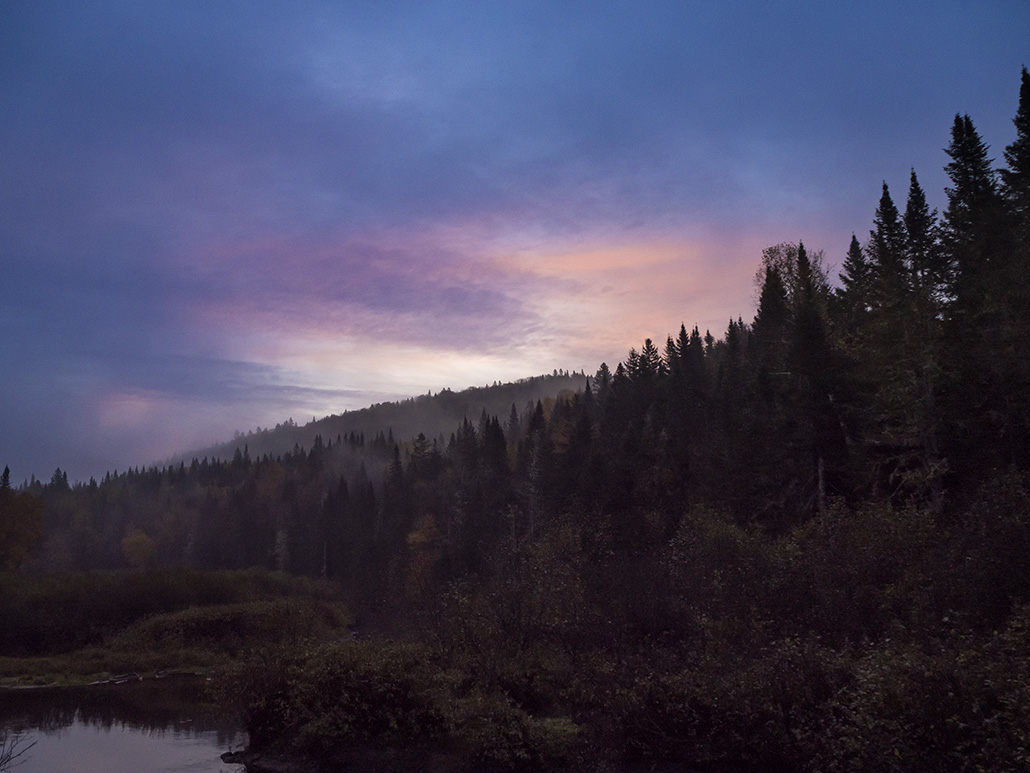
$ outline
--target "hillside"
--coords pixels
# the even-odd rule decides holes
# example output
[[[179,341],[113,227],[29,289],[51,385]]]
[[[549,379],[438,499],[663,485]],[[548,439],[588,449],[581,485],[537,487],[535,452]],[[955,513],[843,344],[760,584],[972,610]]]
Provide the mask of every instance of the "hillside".
[[[252,457],[268,455],[273,458],[292,451],[296,447],[311,448],[317,435],[328,441],[354,434],[371,440],[380,433],[394,438],[399,442],[409,441],[420,433],[429,438],[448,438],[465,418],[477,423],[483,414],[507,420],[514,406],[519,413],[531,411],[537,401],[555,397],[564,390],[581,391],[586,382],[584,373],[556,371],[552,374],[529,377],[513,382],[481,387],[471,387],[456,393],[449,389],[396,402],[379,403],[362,409],[331,415],[299,426],[291,419],[270,428],[238,434],[233,440],[177,455],[168,461],[169,465],[188,464],[194,459],[228,459],[245,446]]]

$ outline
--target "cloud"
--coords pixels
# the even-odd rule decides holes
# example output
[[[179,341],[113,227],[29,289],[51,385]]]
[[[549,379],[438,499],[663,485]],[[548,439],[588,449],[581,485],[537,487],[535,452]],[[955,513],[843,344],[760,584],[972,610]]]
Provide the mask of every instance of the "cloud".
[[[532,2],[508,4],[446,2],[145,4],[112,0],[89,4],[20,3],[3,7],[0,39],[0,396],[19,410],[0,415],[0,458],[48,475],[55,464],[100,472],[97,465],[124,464],[203,432],[281,421],[289,412],[343,409],[371,395],[406,394],[597,364],[694,321],[719,335],[730,315],[750,315],[753,270],[763,246],[798,238],[834,259],[870,222],[883,178],[900,191],[914,165],[935,207],[943,197],[942,148],[953,112],[970,111],[992,144],[1009,141],[1030,8],[1009,0],[983,5],[870,3],[851,13],[811,1],[786,7],[737,2],[618,4]]]

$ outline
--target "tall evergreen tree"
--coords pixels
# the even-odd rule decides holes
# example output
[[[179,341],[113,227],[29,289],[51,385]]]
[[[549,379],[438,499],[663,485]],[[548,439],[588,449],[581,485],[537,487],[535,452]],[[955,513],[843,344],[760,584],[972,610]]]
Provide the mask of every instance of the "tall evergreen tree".
[[[817,283],[811,262],[802,242],[797,247],[796,292],[794,300],[794,323],[792,357],[794,367],[799,374],[812,379],[819,379],[823,377],[826,365],[826,337],[824,311],[821,307]]]
[[[892,307],[904,303],[907,287],[906,243],[907,239],[905,225],[890,195],[888,184],[884,182],[882,188],[882,194],[874,216],[874,228],[870,233],[869,250],[874,272],[875,298],[878,305],[885,307]]]
[[[928,296],[939,302],[950,278],[950,272],[940,246],[936,210],[929,209],[924,191],[920,185],[916,174],[913,168],[910,172],[910,186],[903,220],[905,232],[905,250],[908,264],[911,270],[911,285],[915,292]]]
[[[826,281],[821,269],[810,260],[803,244],[799,242],[797,250],[797,293],[794,303],[794,327],[789,361],[796,375],[799,415],[797,441],[802,475],[799,492],[802,496],[801,505],[803,510],[825,512],[828,473],[837,487],[842,474],[845,452],[841,421],[836,408],[840,378],[838,360],[827,334],[826,319]]]
[[[955,275],[952,290],[955,313],[969,318],[963,320],[968,324],[976,324],[975,316],[980,311],[990,284],[991,264],[999,259],[1003,241],[1003,210],[996,172],[992,168],[987,146],[980,137],[968,115],[956,116],[953,124],[951,144],[945,150],[951,161],[944,167],[953,185],[946,189],[948,207],[944,214],[944,241],[955,263]]]
[[[1017,114],[1013,121],[1016,128],[1016,139],[1003,150],[1007,168],[1000,170],[1004,195],[1014,216],[1017,230],[1017,239],[1024,250],[1030,250],[1030,75],[1024,66],[1021,72],[1021,82]]]
[[[753,330],[758,356],[759,368],[767,370],[779,367],[790,321],[790,309],[786,291],[778,270],[775,266],[767,266],[764,281],[761,288],[757,312],[753,324]]]
[[[943,474],[947,467],[940,450],[938,401],[941,338],[939,312],[948,273],[937,238],[936,213],[930,211],[916,174],[912,169],[906,207],[903,219],[905,264],[908,268],[905,304],[880,310],[874,345],[876,354],[869,359],[875,370],[866,374],[878,387],[870,398],[871,417],[875,428],[875,438],[882,456],[891,490],[898,499],[928,502],[937,513],[943,505]]]
[[[873,270],[866,253],[861,247],[857,238],[853,233],[840,273],[841,286],[834,294],[835,306],[840,309],[840,314],[847,329],[853,331],[870,308],[873,277]]]
[[[1017,256],[1011,223],[987,149],[968,116],[956,116],[947,153],[952,161],[945,167],[953,185],[947,189],[948,207],[944,216],[944,244],[951,254],[955,272],[950,294],[947,335],[955,355],[950,356],[946,400],[949,459],[957,462],[964,476],[984,474],[991,468],[1027,457],[1026,442],[1030,421],[1030,409],[1024,396],[1029,388],[1027,369],[1026,275]]]

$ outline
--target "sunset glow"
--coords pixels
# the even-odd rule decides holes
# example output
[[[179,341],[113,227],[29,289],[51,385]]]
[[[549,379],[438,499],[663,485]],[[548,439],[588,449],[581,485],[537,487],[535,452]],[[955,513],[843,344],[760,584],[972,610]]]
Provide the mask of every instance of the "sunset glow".
[[[62,467],[75,479],[163,459],[188,447],[293,416],[300,421],[385,400],[566,369],[593,373],[603,360],[612,366],[648,336],[661,343],[683,323],[722,336],[729,319],[754,315],[754,273],[764,246],[800,239],[839,265],[853,233],[865,237],[884,179],[901,192],[914,166],[935,207],[942,207],[946,133],[955,112],[971,113],[996,155],[1009,139],[1030,8],[1023,2],[991,2],[938,14],[922,3],[902,13],[885,1],[835,13],[814,2],[791,5],[791,13],[711,2],[644,5],[400,3],[359,9],[315,3],[93,4],[7,3],[0,13],[0,330],[0,460],[18,481]],[[957,71],[953,48],[966,52]]]

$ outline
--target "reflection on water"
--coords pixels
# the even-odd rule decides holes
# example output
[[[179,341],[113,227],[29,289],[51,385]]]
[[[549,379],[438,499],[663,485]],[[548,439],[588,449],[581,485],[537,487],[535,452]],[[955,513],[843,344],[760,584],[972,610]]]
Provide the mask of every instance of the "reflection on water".
[[[0,691],[0,726],[19,739],[21,749],[35,743],[19,760],[18,773],[62,773],[66,771],[103,771],[113,773],[137,773],[144,770],[165,773],[236,773],[244,768],[220,762],[221,752],[246,746],[246,735],[232,719],[219,714],[218,708],[205,700],[203,680],[183,678],[81,688],[55,688]]]

